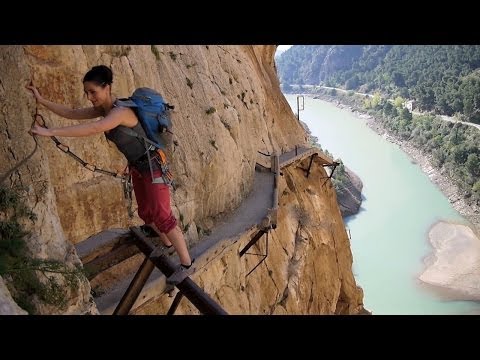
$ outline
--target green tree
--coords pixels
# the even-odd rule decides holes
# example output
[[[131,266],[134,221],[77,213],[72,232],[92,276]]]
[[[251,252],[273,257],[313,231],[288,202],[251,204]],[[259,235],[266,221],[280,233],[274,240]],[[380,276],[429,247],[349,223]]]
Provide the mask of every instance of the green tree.
[[[384,104],[383,109],[383,111],[385,116],[389,117],[393,115],[393,108],[394,110],[392,103],[388,101]]]
[[[478,194],[480,195],[480,180],[478,181],[473,185],[472,190]]]
[[[408,122],[410,122],[412,119],[412,113],[406,108],[402,108],[400,111],[400,117]]]
[[[396,108],[399,108],[403,107],[404,102],[405,100],[401,97],[399,96],[395,98],[394,103],[394,104]]]
[[[382,99],[380,95],[380,93],[376,92],[372,98],[371,101],[372,108],[377,109],[380,107]]]
[[[474,176],[480,176],[480,160],[477,154],[470,153],[467,158],[465,165],[470,174]]]
[[[358,76],[356,75],[354,75],[345,82],[345,89],[348,90],[355,89],[358,87],[359,83]]]

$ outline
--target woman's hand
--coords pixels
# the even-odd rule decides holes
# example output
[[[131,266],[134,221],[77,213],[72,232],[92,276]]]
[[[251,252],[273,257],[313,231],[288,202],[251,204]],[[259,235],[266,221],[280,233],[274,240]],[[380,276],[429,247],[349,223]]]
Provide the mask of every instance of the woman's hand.
[[[29,133],[32,135],[49,136],[53,136],[53,135],[50,130],[37,124],[33,124],[35,125],[30,129]]]
[[[32,91],[34,96],[35,96],[37,102],[41,103],[41,100],[43,100],[42,96],[39,93],[36,87],[32,85],[27,85],[26,88]]]

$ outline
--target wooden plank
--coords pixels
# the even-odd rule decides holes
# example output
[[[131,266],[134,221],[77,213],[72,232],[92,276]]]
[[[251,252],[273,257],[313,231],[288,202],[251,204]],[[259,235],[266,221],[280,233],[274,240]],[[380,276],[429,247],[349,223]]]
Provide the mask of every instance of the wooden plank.
[[[322,166],[327,165],[333,165],[334,161],[333,159],[327,156],[327,155],[320,151],[318,151],[317,154],[316,159],[315,161],[320,163]]]
[[[270,159],[271,157],[260,154],[258,154],[257,157],[256,163],[262,166],[262,167],[270,169],[271,167],[271,161]]]
[[[110,230],[103,231],[90,237],[82,242],[75,244],[77,254],[84,264],[91,261],[95,258],[105,254],[112,250],[115,247],[128,241],[130,237],[130,231],[125,229],[108,229]]]
[[[108,253],[104,255],[98,257],[84,264],[84,268],[87,274],[87,278],[91,280],[97,276],[100,273],[110,268],[135,255],[141,251],[137,247],[132,240],[130,242],[122,244],[117,247]]]

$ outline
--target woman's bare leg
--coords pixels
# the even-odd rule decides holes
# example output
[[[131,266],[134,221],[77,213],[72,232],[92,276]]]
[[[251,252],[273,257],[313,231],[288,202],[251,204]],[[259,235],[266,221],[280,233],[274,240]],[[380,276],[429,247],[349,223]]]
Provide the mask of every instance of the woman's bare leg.
[[[154,223],[149,223],[151,224],[147,224],[159,235],[160,239],[165,246],[170,247],[172,244],[168,238],[164,233],[160,232]]]
[[[180,259],[180,263],[187,266],[191,264],[191,260],[183,233],[177,225],[176,227],[166,234],[166,236],[171,243],[174,247]]]

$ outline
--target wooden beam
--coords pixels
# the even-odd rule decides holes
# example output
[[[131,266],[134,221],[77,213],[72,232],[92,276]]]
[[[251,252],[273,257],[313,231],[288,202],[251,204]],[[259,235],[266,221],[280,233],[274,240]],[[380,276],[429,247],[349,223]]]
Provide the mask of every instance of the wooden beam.
[[[240,252],[239,255],[241,257],[260,239],[263,235],[267,233],[267,232],[263,230],[259,230],[248,243]]]
[[[311,167],[314,157],[317,154],[313,154],[310,159],[309,165],[307,171],[306,177],[308,178],[310,173]]]
[[[183,294],[180,292],[178,292],[175,297],[167,313],[167,315],[173,315],[175,312],[179,304],[183,297]]]
[[[128,315],[129,311],[130,311],[149,277],[155,267],[148,257],[146,257],[139,269],[135,275],[130,285],[117,306],[112,315]]]
[[[190,301],[201,313],[215,315],[227,315],[227,312],[197,285],[188,277],[178,284],[176,286]],[[130,228],[137,239],[137,245],[141,251],[146,255],[163,274],[167,277],[173,274],[177,267],[168,257],[162,255],[150,257],[150,256],[156,247],[150,239],[145,237],[137,227]],[[197,265],[195,262],[192,266],[193,273],[197,270]]]
[[[84,264],[84,268],[86,272],[88,280],[92,280],[94,278],[100,273],[110,268],[135,255],[140,252],[133,242],[122,244],[115,248],[105,255],[96,258]]]

